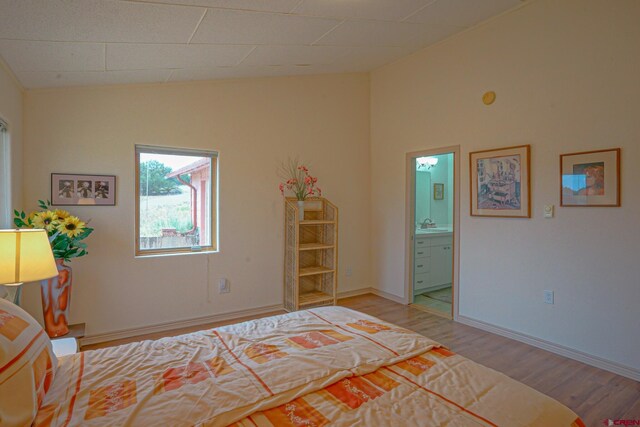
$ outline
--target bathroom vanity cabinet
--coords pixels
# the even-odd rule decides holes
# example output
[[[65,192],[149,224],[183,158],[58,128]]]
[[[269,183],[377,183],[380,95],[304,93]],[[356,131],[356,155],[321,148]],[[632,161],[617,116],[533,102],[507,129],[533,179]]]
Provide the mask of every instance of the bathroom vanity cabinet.
[[[414,296],[427,291],[436,290],[452,284],[452,264],[453,260],[452,251],[452,232],[446,232],[444,233],[428,233],[415,235],[414,256]]]

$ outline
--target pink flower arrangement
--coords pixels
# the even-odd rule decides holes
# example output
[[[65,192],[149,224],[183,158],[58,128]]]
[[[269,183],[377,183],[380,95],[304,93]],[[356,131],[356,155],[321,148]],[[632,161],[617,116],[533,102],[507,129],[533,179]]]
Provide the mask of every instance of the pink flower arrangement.
[[[288,164],[282,164],[280,176],[287,181],[279,183],[279,190],[284,197],[286,191],[290,191],[295,194],[297,200],[304,200],[310,196],[321,196],[322,192],[320,188],[316,186],[317,178],[310,175],[307,167],[299,163],[298,159],[293,160],[289,159]]]

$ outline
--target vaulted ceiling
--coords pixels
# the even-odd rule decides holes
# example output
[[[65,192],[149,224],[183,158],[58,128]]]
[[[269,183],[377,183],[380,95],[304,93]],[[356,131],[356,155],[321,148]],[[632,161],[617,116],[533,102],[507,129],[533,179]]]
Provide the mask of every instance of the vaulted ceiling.
[[[523,0],[0,0],[0,55],[25,88],[161,82],[247,77],[369,71],[443,39],[521,4]]]

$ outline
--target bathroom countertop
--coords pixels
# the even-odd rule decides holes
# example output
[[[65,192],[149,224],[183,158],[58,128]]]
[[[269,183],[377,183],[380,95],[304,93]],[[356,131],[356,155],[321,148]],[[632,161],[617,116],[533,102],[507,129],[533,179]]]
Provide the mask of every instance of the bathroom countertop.
[[[452,228],[448,227],[435,227],[437,228],[425,229],[416,229],[415,236],[423,237],[427,237],[434,236],[432,237],[441,236],[447,236],[452,234]]]

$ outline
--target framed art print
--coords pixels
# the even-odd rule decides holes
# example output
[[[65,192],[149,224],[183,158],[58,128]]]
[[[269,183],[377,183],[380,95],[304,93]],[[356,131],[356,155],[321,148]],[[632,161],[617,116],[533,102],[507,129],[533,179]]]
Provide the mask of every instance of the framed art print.
[[[530,199],[530,145],[480,151],[470,153],[471,205],[471,216],[531,218]]]
[[[433,196],[434,200],[444,200],[444,184],[442,183],[434,183],[433,186]]]
[[[561,189],[560,193],[561,201],[560,206],[599,207],[620,207],[620,148],[611,149],[567,154],[561,154],[560,159],[560,166],[561,172],[560,183]]]
[[[51,201],[53,206],[86,205],[115,206],[116,184],[116,177],[113,175],[89,175],[69,174],[51,173]]]

